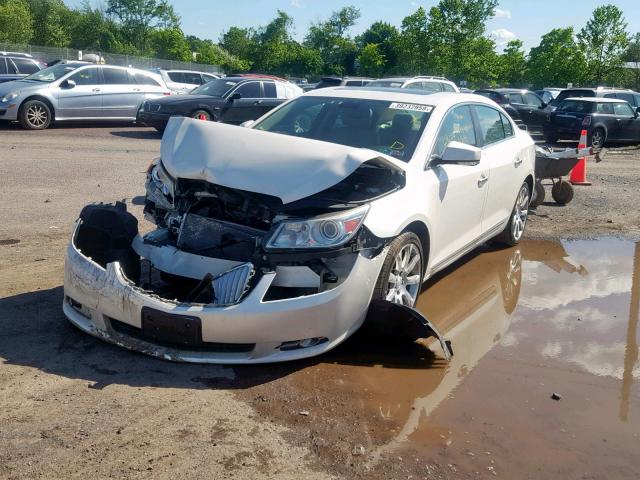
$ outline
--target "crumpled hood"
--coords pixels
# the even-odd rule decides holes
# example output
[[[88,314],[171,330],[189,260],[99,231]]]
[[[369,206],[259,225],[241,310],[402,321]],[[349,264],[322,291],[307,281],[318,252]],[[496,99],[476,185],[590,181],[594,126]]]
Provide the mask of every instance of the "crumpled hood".
[[[166,170],[175,178],[202,180],[222,186],[279,197],[286,204],[310,196],[333,186],[351,174],[364,162],[384,156],[375,151],[240,127],[219,123],[174,117],[169,120],[161,145],[161,159]],[[402,170],[401,162],[389,160],[385,157],[391,168]]]

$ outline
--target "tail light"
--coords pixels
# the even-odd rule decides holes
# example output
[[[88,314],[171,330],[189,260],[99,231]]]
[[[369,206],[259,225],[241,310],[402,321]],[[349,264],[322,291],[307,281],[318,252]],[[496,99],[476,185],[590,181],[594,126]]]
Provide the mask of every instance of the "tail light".
[[[583,126],[587,126],[591,125],[591,120],[592,120],[591,116],[586,116],[583,118],[582,125]]]

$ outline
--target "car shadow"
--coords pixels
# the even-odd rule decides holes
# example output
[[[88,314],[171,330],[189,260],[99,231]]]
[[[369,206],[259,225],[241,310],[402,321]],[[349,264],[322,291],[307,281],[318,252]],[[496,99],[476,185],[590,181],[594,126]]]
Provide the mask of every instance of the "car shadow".
[[[151,130],[146,129],[144,130],[139,130],[112,131],[111,130],[110,134],[117,137],[133,139],[150,140],[158,140],[162,138],[162,134],[155,129]]]
[[[364,366],[384,365],[388,368],[430,368],[439,365],[439,361],[431,351],[419,343],[393,341],[363,329],[335,349],[324,355],[306,360],[274,364],[241,366],[229,366],[176,363],[157,359],[112,345],[81,332],[68,322],[62,312],[63,286],[24,293],[0,299],[0,359],[4,364],[25,366],[70,379],[86,381],[89,388],[101,389],[113,384],[137,387],[150,386],[158,388],[200,388],[243,389],[285,377],[299,370],[321,363],[334,363]]]

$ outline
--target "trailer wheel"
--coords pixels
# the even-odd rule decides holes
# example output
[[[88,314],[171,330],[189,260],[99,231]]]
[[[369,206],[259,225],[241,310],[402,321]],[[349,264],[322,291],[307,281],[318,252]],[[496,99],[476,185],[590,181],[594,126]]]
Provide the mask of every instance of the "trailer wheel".
[[[568,181],[561,180],[553,185],[551,193],[553,198],[555,202],[561,205],[565,205],[569,203],[572,199],[574,195],[574,190],[572,185]]]
[[[530,208],[535,208],[543,203],[545,199],[546,194],[545,189],[541,182],[539,180],[535,182],[534,189],[534,194],[532,199],[530,203]]]

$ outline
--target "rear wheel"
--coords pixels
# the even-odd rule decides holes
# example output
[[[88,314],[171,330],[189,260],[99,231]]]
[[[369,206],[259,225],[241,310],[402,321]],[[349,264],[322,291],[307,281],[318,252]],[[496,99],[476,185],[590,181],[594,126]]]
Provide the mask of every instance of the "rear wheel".
[[[593,148],[603,148],[606,140],[606,135],[605,131],[601,128],[595,128],[591,134],[590,143]]]
[[[574,194],[574,190],[572,185],[568,181],[561,180],[553,185],[551,192],[553,198],[557,203],[561,205],[565,205],[569,203],[573,198]]]
[[[508,223],[503,232],[495,238],[496,241],[511,246],[518,244],[522,238],[525,230],[530,200],[529,184],[523,183],[519,192]]]
[[[424,263],[422,246],[420,240],[414,232],[405,232],[392,241],[388,248],[387,254],[373,293],[373,300],[384,300],[413,307],[418,297],[422,283]]]
[[[208,111],[202,110],[197,110],[192,113],[192,118],[199,120],[205,121],[209,121],[211,120],[211,116]]]
[[[40,100],[31,100],[23,104],[18,115],[21,126],[26,129],[37,130],[46,129],[51,124],[52,118],[52,112],[49,106],[44,102]]]

